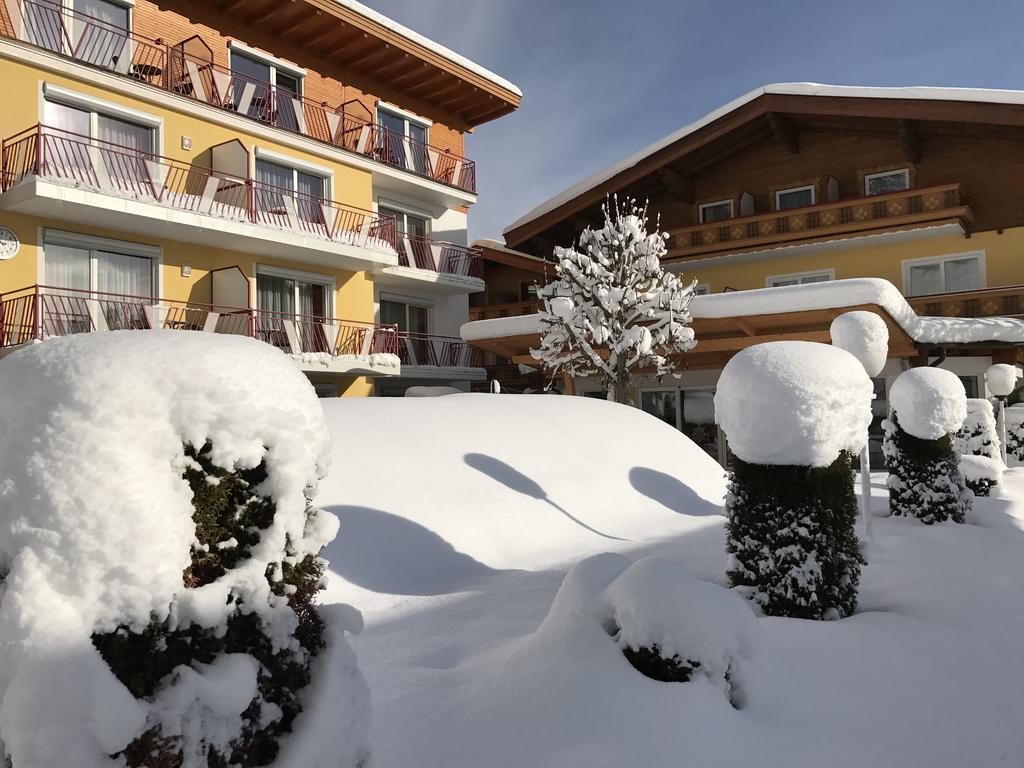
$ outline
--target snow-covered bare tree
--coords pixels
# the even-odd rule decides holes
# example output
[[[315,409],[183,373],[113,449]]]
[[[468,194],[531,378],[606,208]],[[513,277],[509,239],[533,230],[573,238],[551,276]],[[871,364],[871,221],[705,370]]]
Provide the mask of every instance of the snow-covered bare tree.
[[[552,377],[564,374],[577,378],[597,376],[613,401],[626,403],[632,374],[640,370],[650,370],[659,377],[674,371],[677,363],[672,357],[695,346],[689,307],[696,282],[684,283],[678,275],[662,270],[661,259],[667,252],[664,234],[648,231],[647,206],[639,207],[633,199],[621,207],[616,199],[604,204],[605,224],[599,231],[589,227],[580,235],[578,248],[556,248],[556,278],[539,292],[545,304],[541,313],[542,335],[540,348],[530,351]]]

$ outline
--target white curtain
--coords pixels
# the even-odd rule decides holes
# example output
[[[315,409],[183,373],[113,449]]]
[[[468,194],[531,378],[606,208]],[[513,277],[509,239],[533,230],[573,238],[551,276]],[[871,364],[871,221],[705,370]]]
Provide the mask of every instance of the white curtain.
[[[87,111],[48,100],[44,102],[44,124],[47,129],[44,136],[44,157],[46,166],[43,170],[43,175],[55,175],[60,178],[71,178],[77,181],[86,182],[90,181],[89,169],[91,168],[88,145],[90,138],[91,113]]]
[[[952,260],[945,262],[945,282],[946,290],[950,292],[974,290],[981,288],[980,260],[976,258],[966,259]]]
[[[76,14],[74,20],[74,44],[77,58],[105,68],[126,68],[127,62],[122,62],[120,58],[131,55],[127,36],[129,11],[126,6],[102,0],[75,0],[74,7]]]
[[[942,267],[940,263],[914,265],[909,268],[910,288],[909,295],[918,296],[941,293],[945,290],[942,273]]]
[[[83,290],[88,290],[90,286],[90,252],[84,249],[58,245],[46,244],[45,249],[45,282],[47,286]]]
[[[109,177],[114,186],[132,192],[152,195],[153,191],[149,183],[149,176],[144,160],[153,150],[153,128],[136,124],[104,115],[98,115],[98,139],[102,142],[100,151]],[[107,148],[106,144],[117,145]]]
[[[294,280],[271,275],[260,274],[257,278],[257,296],[259,309],[273,312],[294,313],[295,309],[294,297],[295,285]]]
[[[99,251],[96,253],[97,291],[135,297],[149,297],[153,296],[152,283],[152,262],[149,258]]]

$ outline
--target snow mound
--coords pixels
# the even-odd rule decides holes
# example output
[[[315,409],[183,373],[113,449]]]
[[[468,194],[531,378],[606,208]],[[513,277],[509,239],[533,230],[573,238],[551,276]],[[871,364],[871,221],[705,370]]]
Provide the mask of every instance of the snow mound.
[[[734,688],[742,686],[743,665],[753,659],[762,638],[762,629],[748,602],[735,593],[721,586],[699,580],[681,562],[659,557],[642,559],[625,570],[606,590],[605,597],[609,605],[609,614],[618,629],[617,640],[621,648],[637,649],[657,647],[662,658],[669,659],[677,657],[731,698],[735,698]]]
[[[889,335],[886,323],[877,313],[861,310],[841,314],[831,323],[830,332],[833,345],[848,352],[858,359],[869,376],[877,376],[883,369],[887,359]]]
[[[360,607],[371,606],[380,595],[433,595],[465,589],[499,569],[534,569],[708,524],[707,516],[719,520],[726,482],[722,468],[683,434],[640,410],[602,400],[581,397],[463,394],[435,398],[340,399],[322,401],[338,458],[332,474],[322,482],[317,502],[340,516],[344,533],[325,553],[333,570],[327,586],[329,598],[358,599]]]
[[[1001,460],[979,455],[961,455],[959,461],[960,470],[967,482],[977,482],[983,480],[989,480],[997,483],[1003,474],[1004,468]]]
[[[337,532],[337,519],[326,513],[307,514],[306,492],[326,473],[331,459],[329,434],[312,387],[285,354],[245,337],[161,331],[133,331],[80,335],[50,340],[18,351],[0,363],[0,436],[0,569],[6,575],[0,615],[0,734],[14,765],[104,767],[121,764],[109,756],[121,750],[149,724],[163,722],[183,732],[186,751],[201,737],[209,743],[226,743],[237,733],[240,712],[252,701],[256,678],[254,658],[237,653],[191,669],[180,665],[151,702],[135,699],[114,675],[92,643],[92,633],[110,633],[122,627],[138,632],[157,620],[177,629],[194,625],[222,632],[235,599],[259,617],[274,647],[296,649],[295,616],[284,597],[274,596],[265,573],[290,541],[298,557],[317,553]],[[187,590],[182,580],[196,537],[191,490],[182,473],[195,462],[185,455],[183,444],[201,447],[211,442],[210,462],[227,470],[266,466],[267,477],[260,489],[275,499],[276,512],[245,561],[203,586]],[[358,687],[359,672],[351,668],[348,682]]]
[[[825,467],[833,463],[842,451],[858,452],[865,443],[871,418],[872,384],[859,361],[851,354],[837,347],[810,342],[787,341],[761,344],[742,350],[728,362],[720,377],[715,398],[716,420],[727,436],[730,448],[742,461],[759,464]]]
[[[1017,366],[1010,364],[995,364],[988,368],[985,375],[986,383],[990,391],[1000,397],[1005,396],[1012,392],[1016,387],[1019,372]]]
[[[901,374],[892,384],[890,392],[890,407],[897,416],[900,428],[909,434],[920,439],[933,440],[958,431],[965,422],[967,415],[966,396],[963,384],[953,372],[938,368],[924,367],[911,369]]]

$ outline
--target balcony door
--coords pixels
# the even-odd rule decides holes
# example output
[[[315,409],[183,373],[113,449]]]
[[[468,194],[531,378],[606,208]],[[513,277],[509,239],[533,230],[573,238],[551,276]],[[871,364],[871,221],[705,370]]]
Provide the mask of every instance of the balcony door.
[[[257,273],[257,303],[258,311],[257,334],[263,340],[290,353],[297,343],[300,352],[332,352],[324,325],[330,321],[330,287],[327,283],[263,272]],[[294,339],[289,338],[289,332],[293,327],[296,335]]]
[[[378,109],[378,123],[383,130],[379,132],[378,142],[386,163],[429,176],[429,165],[427,152],[428,128],[424,125],[384,109]]]
[[[47,238],[44,245],[44,271],[46,288],[43,292],[41,311],[46,335],[65,335],[94,329],[123,330],[149,328],[149,322],[144,307],[154,303],[154,262],[152,258],[118,250],[106,244],[90,247],[84,240],[81,245],[62,238],[56,241]]]
[[[65,17],[61,0],[23,0],[23,35],[25,40],[34,45],[59,53],[69,53],[70,42],[65,33]]]
[[[73,54],[76,59],[126,74],[130,72],[133,52],[129,36],[130,6],[123,3],[106,0],[73,0],[74,19],[72,25],[72,38]]]
[[[334,222],[328,222],[323,207],[326,200],[327,178],[263,159],[256,159],[257,203],[261,212],[281,224],[297,225],[301,222],[305,230],[310,226],[327,228]],[[290,222],[292,205],[299,222]]]
[[[406,338],[401,339],[399,349],[402,365],[437,365],[436,355],[429,337],[429,307],[392,300],[381,300],[379,315],[381,324],[396,325]]]
[[[429,224],[426,218],[382,205],[379,208],[379,214],[393,216],[395,220],[399,256],[401,265],[432,269],[433,257],[427,239]],[[407,247],[405,235],[411,236]],[[411,253],[406,252],[411,249]]]

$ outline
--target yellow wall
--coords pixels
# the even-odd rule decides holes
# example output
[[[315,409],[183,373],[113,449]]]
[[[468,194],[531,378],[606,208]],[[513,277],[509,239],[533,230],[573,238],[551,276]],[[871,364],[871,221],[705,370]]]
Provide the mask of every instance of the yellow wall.
[[[802,254],[782,251],[777,255],[762,256],[746,261],[728,257],[707,264],[697,261],[683,265],[682,274],[708,284],[713,293],[721,292],[727,287],[740,290],[766,287],[766,277],[802,272],[834,269],[836,279],[859,277],[877,277],[886,279],[903,290],[902,261],[979,251],[984,251],[988,287],[1024,284],[1024,227],[1004,230],[1002,234],[992,231],[978,233],[969,238],[957,235],[911,239],[896,243],[851,245],[842,248]]]

